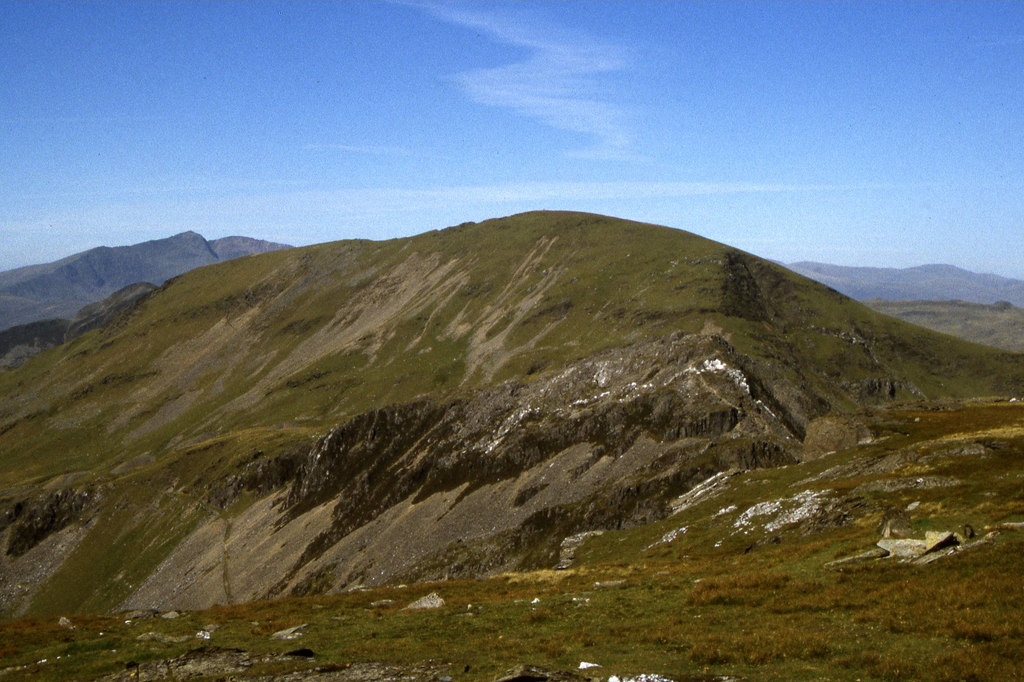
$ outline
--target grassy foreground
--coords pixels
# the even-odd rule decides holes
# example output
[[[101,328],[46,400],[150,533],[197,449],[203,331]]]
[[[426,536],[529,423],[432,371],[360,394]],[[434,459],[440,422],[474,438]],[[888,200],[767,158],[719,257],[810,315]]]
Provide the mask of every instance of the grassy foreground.
[[[225,606],[172,618],[140,614],[101,615],[67,614],[73,630],[53,619],[24,618],[0,623],[0,679],[89,679],[136,669],[144,680],[156,663],[204,647],[240,649],[260,655],[308,649],[315,655],[266,658],[229,673],[231,678],[335,670],[356,661],[378,661],[401,666],[434,662],[454,680],[488,680],[519,663],[572,671],[583,661],[600,664],[581,673],[600,678],[656,673],[679,681],[709,674],[755,679],[1003,680],[1024,677],[1024,531],[1016,528],[1024,518],[1024,404],[1000,403],[874,413],[867,417],[875,440],[801,465],[742,473],[673,516],[653,524],[591,537],[578,551],[572,569],[376,589],[325,597]],[[871,548],[879,538],[877,527],[885,511],[909,509],[915,538],[930,530],[962,530],[965,523],[990,540],[924,566],[886,558],[831,569],[824,564]],[[778,500],[813,500],[826,495],[836,503],[806,518],[756,513]],[[434,591],[447,603],[437,610],[403,610],[408,604]],[[274,639],[272,633],[302,625],[295,640]]]

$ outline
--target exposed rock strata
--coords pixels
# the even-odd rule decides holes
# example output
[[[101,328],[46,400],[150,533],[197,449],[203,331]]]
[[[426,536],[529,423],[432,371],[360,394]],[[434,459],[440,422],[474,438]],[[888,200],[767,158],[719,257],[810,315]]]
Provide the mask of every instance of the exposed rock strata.
[[[236,599],[323,592],[402,579],[479,575],[517,568],[556,566],[562,538],[582,531],[636,525],[669,515],[673,499],[717,472],[798,462],[801,445],[789,423],[806,421],[791,394],[767,392],[755,364],[739,355],[721,337],[675,334],[659,340],[598,354],[555,371],[446,399],[424,398],[363,413],[333,428],[304,455],[294,453],[248,465],[215,498],[224,507],[242,490],[266,492],[285,480],[288,485],[242,513],[227,530],[219,519],[197,529],[123,606],[200,607],[231,595]],[[231,556],[261,556],[261,568],[230,561]]]

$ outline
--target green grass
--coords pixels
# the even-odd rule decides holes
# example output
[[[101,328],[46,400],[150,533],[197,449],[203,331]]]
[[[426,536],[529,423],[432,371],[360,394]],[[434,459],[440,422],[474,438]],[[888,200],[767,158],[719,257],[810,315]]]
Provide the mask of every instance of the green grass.
[[[736,515],[755,504],[808,489],[852,491],[865,481],[919,475],[963,476],[966,487],[879,493],[878,507],[919,502],[914,529],[945,528],[967,521],[978,527],[1024,518],[1024,406],[982,403],[950,408],[878,412],[868,416],[874,432],[886,438],[801,465],[739,474],[720,495],[653,524],[593,537],[579,550],[574,569],[390,587],[330,596],[217,607],[173,620],[154,618],[124,623],[124,617],[68,614],[78,629],[62,630],[53,616],[0,622],[4,666],[27,666],[23,673],[42,679],[84,679],[123,670],[126,663],[168,659],[207,644],[262,653],[282,653],[300,646],[316,651],[315,662],[268,663],[250,670],[251,675],[364,661],[411,665],[429,660],[447,663],[458,680],[488,680],[519,662],[567,670],[584,661],[601,663],[600,676],[657,673],[676,679],[705,674],[758,679],[910,680],[1013,679],[1024,673],[1024,628],[1019,617],[1024,605],[1024,531],[1006,531],[994,542],[923,567],[883,560],[835,571],[823,564],[874,544],[878,513],[810,534],[782,529],[779,542],[749,547],[759,536],[730,536]],[[807,480],[840,467],[876,462],[901,451],[917,455],[884,475],[856,472],[811,482]],[[445,597],[445,608],[409,613],[401,608],[433,590]],[[272,632],[306,623],[302,638],[286,643],[269,638]],[[956,455],[956,446],[981,442],[989,447],[983,459]],[[170,644],[136,639],[148,631],[186,640]],[[689,528],[670,543],[649,547],[671,529]],[[210,624],[216,626],[209,643],[194,636]]]

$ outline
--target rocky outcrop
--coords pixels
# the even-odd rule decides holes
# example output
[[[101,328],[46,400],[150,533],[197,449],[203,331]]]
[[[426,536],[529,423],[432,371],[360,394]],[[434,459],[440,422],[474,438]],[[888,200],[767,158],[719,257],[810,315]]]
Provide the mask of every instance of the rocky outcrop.
[[[12,557],[19,557],[34,547],[52,534],[81,519],[88,506],[97,502],[97,493],[92,490],[63,489],[36,497],[11,503],[0,518],[0,532],[10,527],[5,553]]]
[[[657,341],[602,353],[528,382],[513,381],[451,400],[424,399],[371,411],[339,425],[316,444],[299,466],[285,501],[281,526],[327,503],[333,520],[308,546],[292,567],[291,576],[302,575],[317,560],[326,565],[334,547],[345,538],[386,516],[389,510],[443,496],[452,497],[446,512],[458,542],[413,563],[434,568],[416,569],[407,559],[391,563],[390,571],[403,564],[402,578],[473,574],[517,566],[552,566],[558,562],[560,540],[577,532],[649,522],[671,513],[671,500],[717,471],[775,466],[796,461],[800,445],[779,415],[787,410],[774,396],[754,394],[741,358],[721,337],[676,334]],[[472,524],[491,528],[491,532],[462,529],[453,508],[486,489],[493,498],[489,509],[481,509]],[[319,577],[303,582],[300,591],[332,583]]]
[[[718,336],[678,334],[600,353],[561,368],[485,388],[373,409],[337,425],[305,452],[293,450],[273,458],[255,456],[207,500],[216,508],[225,508],[244,490],[264,497],[231,521],[211,520],[185,541],[123,607],[197,608],[231,596],[241,600],[288,594],[312,594],[395,581],[477,576],[521,568],[555,568],[563,539],[581,532],[629,527],[665,517],[673,511],[673,500],[717,472],[796,463],[802,445],[788,425],[789,402],[761,389],[767,383],[752,364]],[[257,567],[234,558],[255,553],[262,557]],[[210,551],[214,537],[224,550]]]

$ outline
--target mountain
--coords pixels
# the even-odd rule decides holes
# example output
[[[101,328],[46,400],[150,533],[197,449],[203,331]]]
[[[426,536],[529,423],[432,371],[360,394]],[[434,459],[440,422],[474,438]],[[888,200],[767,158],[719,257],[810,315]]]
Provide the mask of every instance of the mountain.
[[[101,300],[127,286],[142,282],[159,285],[170,278],[197,267],[252,254],[287,248],[283,245],[242,237],[229,237],[209,242],[196,232],[186,232],[172,237],[123,247],[98,247],[51,263],[31,266],[0,272],[0,330],[31,322],[55,318],[70,319],[84,306]]]
[[[960,301],[892,301],[873,299],[864,302],[874,310],[930,329],[994,347],[1020,352],[1024,352],[1024,310],[1005,301],[990,305]]]
[[[0,367],[15,367],[22,364],[35,354],[66,342],[88,331],[110,324],[121,314],[129,309],[145,296],[158,288],[149,283],[137,283],[121,289],[99,302],[86,305],[71,320],[53,319],[39,321],[0,330]]]
[[[974,273],[949,265],[927,265],[903,269],[838,266],[812,262],[800,262],[787,265],[791,270],[827,285],[848,296],[863,301],[875,299],[913,301],[936,300],[957,300],[974,303],[990,304],[1008,302],[1018,307],[1024,307],[1024,281],[987,274]]]
[[[0,610],[8,614],[161,608],[199,608],[278,597],[325,594],[416,580],[484,576],[557,565],[564,540],[586,531],[639,528],[669,517],[678,498],[721,472],[792,466],[860,441],[863,430],[851,414],[896,402],[1024,395],[1024,356],[971,344],[883,316],[841,294],[752,255],[680,230],[579,213],[536,212],[382,242],[346,241],[262,254],[189,271],[144,298],[115,320],[0,375]]]

